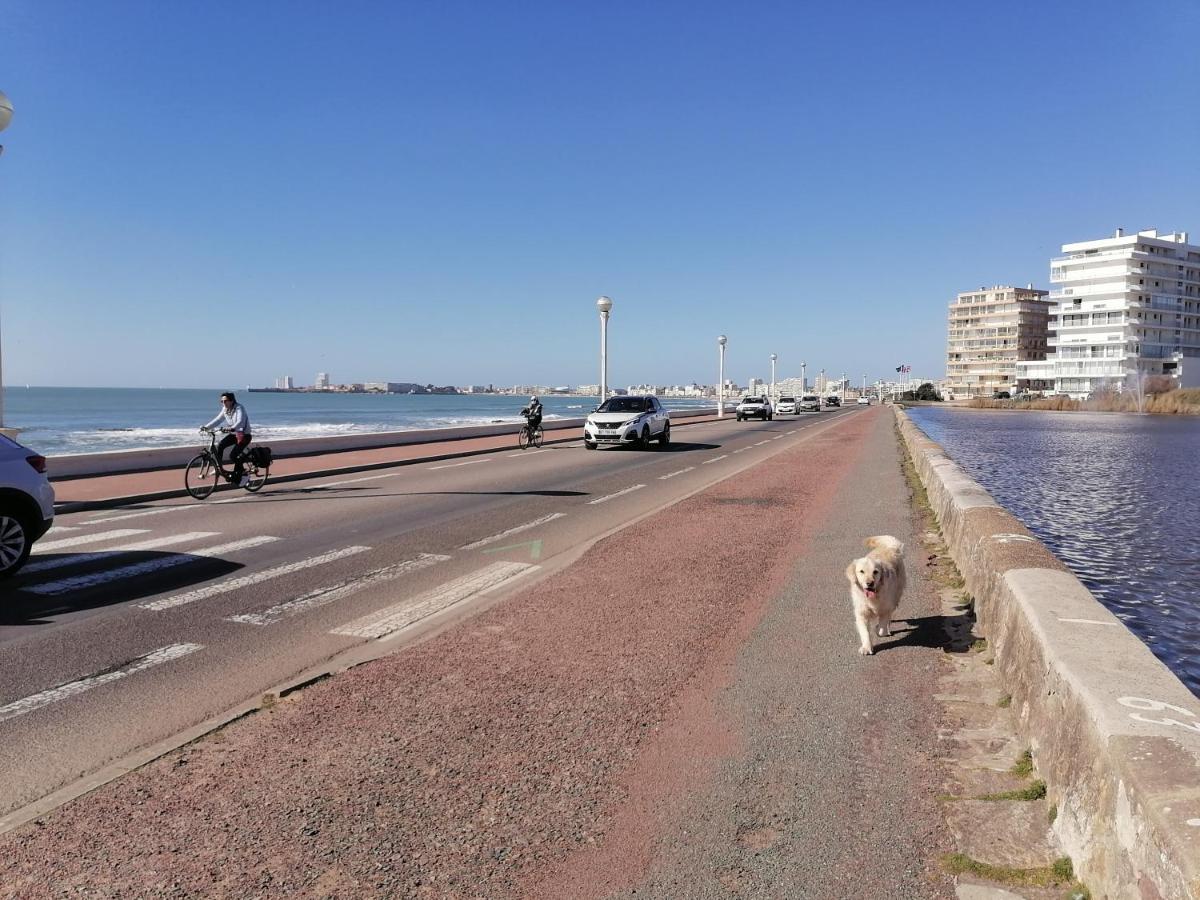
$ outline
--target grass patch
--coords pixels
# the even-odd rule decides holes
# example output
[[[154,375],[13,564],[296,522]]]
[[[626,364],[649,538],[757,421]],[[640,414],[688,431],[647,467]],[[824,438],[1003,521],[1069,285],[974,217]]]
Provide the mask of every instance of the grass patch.
[[[978,638],[971,644],[970,648],[972,652],[980,653],[985,651],[988,647],[988,643],[986,638]]]
[[[1058,812],[1057,804],[1051,804],[1047,814],[1048,824],[1053,825],[1057,818]]]
[[[1032,754],[1031,750],[1026,749],[1020,756],[1009,772],[1017,777],[1026,778],[1032,775],[1034,770]]]
[[[1032,782],[1024,789],[980,795],[975,799],[987,801],[1034,801],[1046,798],[1046,783],[1040,779]]]
[[[985,660],[984,659],[984,664],[989,666],[994,665],[994,658],[989,658]]]
[[[980,862],[960,853],[946,855],[942,857],[942,866],[952,874],[970,874],[982,878],[1014,886],[1041,887],[1074,886],[1073,866],[1069,858],[1062,857],[1049,866],[1026,868],[999,866]]]
[[[1012,699],[1011,695],[1003,695],[997,702],[997,706],[1000,708],[1010,708]]]

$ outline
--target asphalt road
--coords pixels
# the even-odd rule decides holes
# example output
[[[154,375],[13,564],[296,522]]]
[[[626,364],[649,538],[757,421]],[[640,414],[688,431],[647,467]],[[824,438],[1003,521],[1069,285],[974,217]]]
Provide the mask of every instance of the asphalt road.
[[[852,408],[764,423],[728,420],[677,428],[669,448],[584,450],[581,443],[401,466],[357,476],[313,479],[198,503],[175,501],[61,516],[21,576],[5,585],[0,617],[0,769],[8,773],[0,787],[0,815],[11,812],[142,748],[161,742],[334,658],[368,645],[381,654],[568,565],[600,537],[791,448],[861,410]],[[797,474],[781,472],[781,490]]]

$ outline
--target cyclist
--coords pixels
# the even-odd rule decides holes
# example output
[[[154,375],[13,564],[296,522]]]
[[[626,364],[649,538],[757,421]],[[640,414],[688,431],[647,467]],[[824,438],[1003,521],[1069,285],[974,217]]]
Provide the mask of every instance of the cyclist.
[[[210,431],[218,426],[225,435],[217,446],[217,454],[218,464],[223,466],[222,458],[226,448],[232,446],[230,458],[234,465],[233,474],[227,477],[230,482],[243,487],[249,482],[249,478],[245,476],[243,458],[252,440],[251,428],[248,414],[243,406],[237,403],[234,392],[225,392],[220,395],[222,407],[218,414],[207,424],[201,427],[201,431]]]
[[[527,423],[526,428],[531,436],[540,425],[542,418],[542,405],[536,395],[532,395],[528,405],[521,410],[520,414],[527,419]]]

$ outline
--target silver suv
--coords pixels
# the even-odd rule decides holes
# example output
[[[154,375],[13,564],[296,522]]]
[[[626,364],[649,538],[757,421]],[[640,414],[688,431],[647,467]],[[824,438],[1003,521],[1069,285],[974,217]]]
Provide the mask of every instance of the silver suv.
[[[52,524],[54,513],[54,491],[45,474],[46,459],[0,433],[0,578],[11,576],[21,568],[29,557],[33,543],[48,531]]]
[[[650,395],[630,395],[610,398],[587,417],[584,428],[584,444],[587,449],[594,450],[601,444],[617,445],[624,444],[647,448],[653,439],[657,439],[660,447],[669,444],[671,430],[669,412],[662,407],[657,397]]]

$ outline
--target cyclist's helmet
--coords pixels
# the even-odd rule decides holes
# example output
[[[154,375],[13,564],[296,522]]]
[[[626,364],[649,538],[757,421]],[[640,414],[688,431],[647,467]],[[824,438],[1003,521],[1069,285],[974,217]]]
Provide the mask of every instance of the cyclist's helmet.
[[[530,402],[536,402],[538,399],[536,395],[531,395],[530,400]]]

